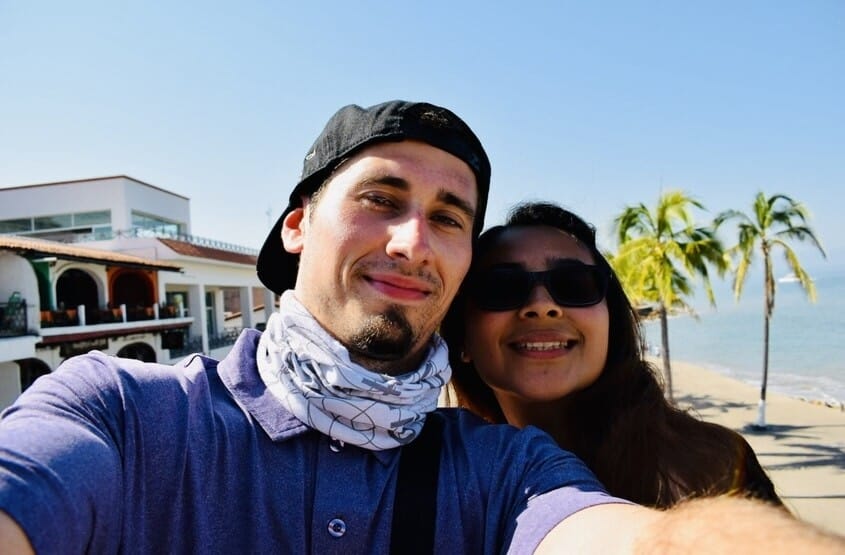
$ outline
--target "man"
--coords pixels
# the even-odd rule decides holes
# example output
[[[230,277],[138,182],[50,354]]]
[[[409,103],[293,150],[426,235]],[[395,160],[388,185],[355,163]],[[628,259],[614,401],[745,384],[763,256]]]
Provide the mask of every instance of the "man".
[[[472,241],[482,227],[490,176],[489,162],[479,141],[463,121],[447,110],[428,104],[394,101],[364,109],[349,105],[333,116],[305,159],[302,177],[258,257],[258,273],[265,285],[281,295],[280,312],[272,316],[264,333],[245,330],[230,354],[219,363],[196,355],[177,368],[111,358],[95,353],[73,359],[31,387],[3,417],[0,432],[0,552],[216,552],[342,553],[405,552],[471,553],[530,552],[537,548],[605,551],[630,550],[637,538],[662,525],[667,516],[608,497],[583,464],[538,431],[483,424],[463,410],[434,411],[439,388],[450,378],[444,344],[434,333],[470,264]],[[694,534],[685,545],[700,548],[699,535]]]

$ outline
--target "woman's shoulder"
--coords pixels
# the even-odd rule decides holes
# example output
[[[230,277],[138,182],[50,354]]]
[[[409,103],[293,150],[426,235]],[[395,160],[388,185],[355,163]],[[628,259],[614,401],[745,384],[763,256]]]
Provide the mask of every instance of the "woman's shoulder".
[[[547,434],[541,430],[532,426],[528,426],[522,429],[505,423],[490,423],[468,409],[462,408],[439,408],[428,417],[440,418],[444,424],[444,440],[461,443],[470,449],[488,450],[492,448],[527,449],[532,447],[541,449],[550,448],[560,450],[554,440]]]

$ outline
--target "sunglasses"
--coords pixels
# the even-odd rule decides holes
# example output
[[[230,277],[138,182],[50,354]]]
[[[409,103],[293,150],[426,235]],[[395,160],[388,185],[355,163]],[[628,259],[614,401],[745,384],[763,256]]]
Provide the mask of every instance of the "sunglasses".
[[[477,274],[470,284],[470,294],[478,308],[488,311],[505,311],[517,309],[526,305],[535,286],[539,284],[543,285],[557,305],[565,307],[585,307],[597,304],[604,299],[607,289],[609,274],[606,268],[577,262],[563,262],[548,270],[536,272],[531,272],[517,267],[497,267]]]

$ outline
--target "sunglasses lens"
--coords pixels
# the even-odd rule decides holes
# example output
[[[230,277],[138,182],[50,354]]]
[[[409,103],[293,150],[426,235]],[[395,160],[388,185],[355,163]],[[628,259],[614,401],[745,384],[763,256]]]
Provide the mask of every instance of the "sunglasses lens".
[[[528,300],[535,283],[543,283],[554,301],[560,306],[569,307],[582,307],[595,305],[605,298],[608,276],[606,272],[598,267],[577,263],[566,263],[544,272],[530,272],[515,268],[495,268],[477,275],[470,284],[470,293],[479,309],[491,311],[504,311],[522,308]]]
[[[607,278],[605,273],[597,267],[581,264],[568,264],[563,267],[557,267],[550,271],[547,282],[550,294],[557,304],[570,307],[589,306],[599,303],[605,296],[607,284]]]
[[[501,268],[487,271],[479,275],[473,280],[470,292],[477,306],[483,310],[500,311],[515,309],[523,306],[529,295],[533,283],[530,274],[522,270]]]

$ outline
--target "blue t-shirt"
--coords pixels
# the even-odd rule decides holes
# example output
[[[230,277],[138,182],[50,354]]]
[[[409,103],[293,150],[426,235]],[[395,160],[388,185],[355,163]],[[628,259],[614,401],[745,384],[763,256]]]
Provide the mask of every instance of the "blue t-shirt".
[[[309,428],[283,409],[263,384],[256,369],[255,354],[259,332],[245,330],[228,356],[219,362],[197,355],[176,366],[146,364],[93,352],[67,361],[51,375],[41,378],[6,411],[0,423],[0,508],[20,524],[38,553],[340,553],[347,554],[388,552],[400,449],[373,452],[341,444]],[[436,546],[437,553],[490,553],[531,551],[555,523],[586,506],[620,501],[605,494],[601,485],[576,457],[559,449],[549,437],[538,430],[489,425],[462,409],[441,409],[444,426],[437,497]]]

